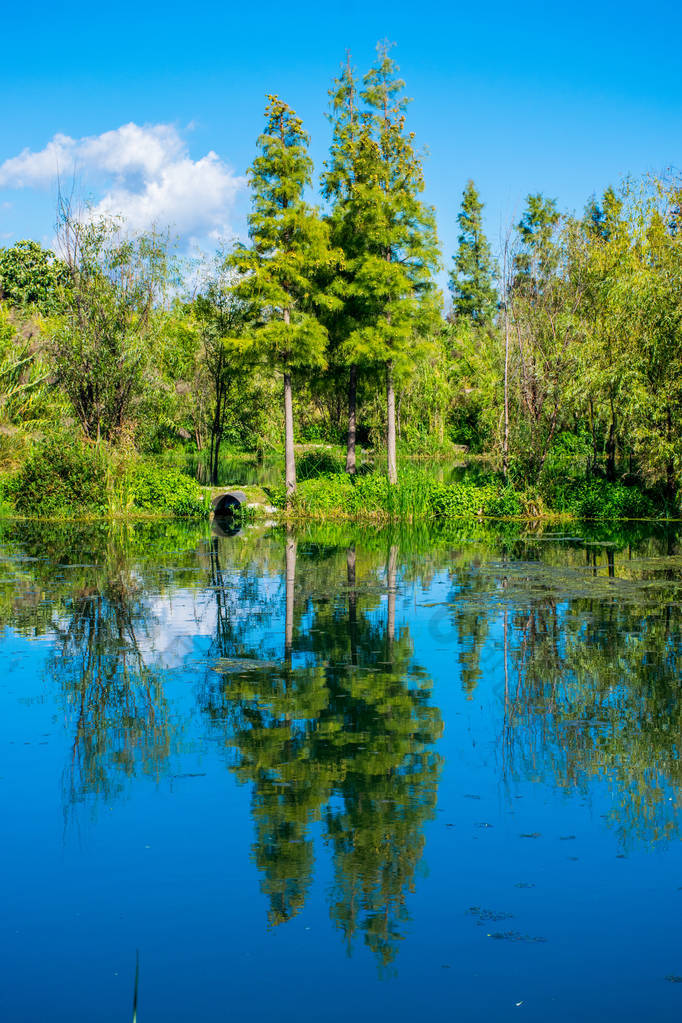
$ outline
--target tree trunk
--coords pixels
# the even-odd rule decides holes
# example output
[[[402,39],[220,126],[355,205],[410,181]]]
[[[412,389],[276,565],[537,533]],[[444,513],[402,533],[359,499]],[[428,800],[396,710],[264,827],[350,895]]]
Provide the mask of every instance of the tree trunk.
[[[348,399],[348,424],[347,445],[346,472],[353,475],[356,471],[356,416],[357,394],[357,368],[356,364],[352,364],[350,368]]]
[[[395,393],[393,377],[393,363],[390,359],[386,364],[387,421],[387,470],[389,485],[397,484],[396,438],[396,422]]]
[[[213,486],[218,486],[219,453],[222,436],[222,431],[218,431],[212,439],[210,459],[210,481]]]
[[[297,541],[288,529],[286,538],[285,555],[286,566],[285,571],[286,601],[285,622],[285,660],[288,668],[291,664],[293,641],[294,615],[294,600],[297,548]]]
[[[356,667],[358,662],[357,641],[357,602],[356,579],[356,555],[355,546],[353,543],[347,550],[347,568],[348,602],[349,625],[351,656],[351,664]]]
[[[616,426],[613,396],[610,400],[611,417],[606,447],[607,457],[607,478],[610,482],[614,482],[616,478]]]
[[[666,486],[667,496],[670,503],[674,504],[677,492],[677,483],[674,459],[670,455],[666,460]],[[669,449],[673,435],[673,427],[671,407],[668,404],[667,411],[667,428],[666,435],[668,442]]]
[[[387,569],[387,636],[390,652],[395,638],[395,619],[396,603],[397,581],[397,564],[398,550],[397,546],[393,545],[390,548]]]
[[[211,428],[209,462],[209,480],[212,485],[216,486],[218,481],[218,456],[222,433],[223,411],[223,403],[224,397],[222,383],[218,379],[215,386],[215,401]]]
[[[294,448],[293,415],[292,400],[292,387],[291,374],[287,369],[284,373],[284,400],[285,422],[285,479],[287,507],[289,507],[296,490],[296,474]]]
[[[589,402],[590,425],[592,442],[592,461],[591,474],[595,473],[598,459],[596,434],[593,401],[590,397]]]
[[[509,456],[509,375],[508,371],[509,367],[509,329],[507,297],[505,293],[504,311],[505,350],[504,365],[504,425],[503,448],[503,475],[506,483],[508,478]],[[505,289],[506,287],[506,247],[505,249]]]

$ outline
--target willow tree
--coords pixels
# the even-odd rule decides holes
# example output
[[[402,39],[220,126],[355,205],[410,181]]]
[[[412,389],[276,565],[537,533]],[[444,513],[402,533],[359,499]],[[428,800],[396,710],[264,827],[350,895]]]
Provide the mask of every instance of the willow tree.
[[[420,343],[435,319],[436,303],[432,273],[439,263],[434,212],[419,199],[424,187],[421,160],[415,151],[413,135],[406,130],[404,111],[409,101],[402,96],[404,86],[385,45],[379,47],[376,63],[364,77],[359,95],[362,107],[358,113],[354,79],[350,67],[337,83],[332,102],[336,115],[332,155],[324,186],[334,205],[331,221],[335,226],[335,236],[344,253],[344,304],[348,333],[340,347],[348,365],[385,369],[387,418],[387,465],[389,482],[397,482],[395,410],[395,381],[414,365]]]
[[[624,433],[644,479],[663,488],[664,496],[672,507],[678,499],[682,466],[682,305],[680,301],[680,282],[682,278],[682,236],[679,229],[680,186],[652,178],[633,194],[627,195],[622,224],[615,223],[607,243],[593,248],[592,256],[602,279],[600,299],[620,327],[617,335],[604,338],[604,357],[620,369],[626,385],[622,394]],[[615,462],[615,453],[607,449],[609,459]],[[609,272],[609,265],[617,266],[617,273]]]
[[[253,347],[283,375],[286,492],[288,503],[296,489],[292,395],[292,375],[295,370],[326,365],[327,331],[316,316],[320,308],[333,308],[336,299],[322,290],[319,283],[334,260],[329,244],[328,228],[316,211],[304,201],[303,194],[312,179],[312,161],[308,154],[309,138],[293,110],[276,96],[269,96],[265,114],[266,126],[258,141],[259,152],[249,172],[253,204],[248,219],[251,246],[239,248],[230,258],[229,264],[237,270],[236,295],[256,308],[260,320],[246,339],[236,339],[236,345]]]
[[[527,206],[517,227],[517,249],[511,269],[512,276],[506,297],[516,336],[516,354],[518,385],[515,427],[517,454],[532,477],[537,479],[544,467],[555,440],[572,422],[572,405],[570,399],[577,376],[579,348],[583,330],[579,315],[586,289],[585,275],[582,270],[581,229],[574,219],[561,216],[554,200],[536,194],[527,196]]]
[[[60,199],[58,243],[65,260],[67,285],[60,291],[62,308],[50,325],[50,357],[54,378],[71,404],[84,436],[92,441],[115,440],[134,427],[140,417],[144,399],[157,375],[155,360],[165,316],[167,290],[172,274],[166,238],[155,233],[137,236],[127,233],[123,221],[107,218],[81,219]]]

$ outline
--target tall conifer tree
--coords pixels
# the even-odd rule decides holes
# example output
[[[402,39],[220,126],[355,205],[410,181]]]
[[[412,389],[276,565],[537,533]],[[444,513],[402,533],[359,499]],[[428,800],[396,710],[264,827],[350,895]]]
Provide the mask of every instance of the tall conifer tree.
[[[483,206],[473,181],[469,180],[463,193],[461,209],[457,219],[460,229],[458,240],[458,249],[454,257],[454,267],[450,274],[450,287],[453,297],[454,317],[467,319],[476,324],[485,324],[492,320],[497,304],[497,296],[493,281],[494,271],[489,243],[483,230],[482,217]]]
[[[312,178],[312,162],[308,154],[309,139],[294,111],[276,96],[269,96],[265,114],[267,126],[258,141],[259,152],[249,172],[252,195],[252,207],[248,220],[252,246],[238,248],[229,260],[240,276],[234,289],[240,297],[254,304],[259,311],[260,320],[248,340],[284,377],[284,423],[286,488],[288,502],[296,489],[292,400],[292,374],[295,369],[326,365],[327,331],[316,315],[320,309],[333,307],[339,301],[321,289],[319,282],[336,260],[329,244],[328,227],[302,197]]]
[[[330,347],[338,358],[343,344],[357,326],[359,311],[353,295],[353,282],[356,260],[362,246],[361,228],[354,218],[358,207],[352,200],[358,172],[358,151],[360,118],[358,86],[349,53],[346,62],[329,92],[331,110],[328,118],[332,122],[333,135],[329,158],[321,182],[323,194],[333,202],[329,220],[332,241],[344,254],[344,268],[335,276],[334,289],[343,299],[341,306],[333,315],[330,326]],[[356,435],[358,366],[351,353],[348,382],[348,417],[346,471],[352,475],[356,470]]]
[[[558,259],[558,251],[555,242],[555,233],[561,218],[554,199],[548,199],[539,193],[527,195],[527,204],[517,228],[521,248],[515,256],[514,266],[516,278],[514,286],[529,285],[540,290],[543,283],[550,279],[556,268]]]
[[[406,132],[404,111],[408,101],[402,95],[404,84],[397,76],[398,68],[389,56],[387,46],[381,44],[375,64],[364,77],[361,97],[366,109],[339,135],[344,156],[353,170],[347,186],[338,191],[339,214],[352,229],[344,250],[347,275],[345,299],[352,307],[354,324],[341,348],[348,363],[384,368],[387,400],[387,463],[389,483],[397,482],[395,411],[395,379],[413,366],[420,338],[432,323],[437,307],[432,273],[439,263],[434,212],[419,199],[424,186],[420,159],[413,148],[413,134]]]
[[[586,207],[583,223],[590,237],[604,241],[608,241],[620,220],[623,205],[612,186],[608,186],[604,192],[600,203],[593,195]]]

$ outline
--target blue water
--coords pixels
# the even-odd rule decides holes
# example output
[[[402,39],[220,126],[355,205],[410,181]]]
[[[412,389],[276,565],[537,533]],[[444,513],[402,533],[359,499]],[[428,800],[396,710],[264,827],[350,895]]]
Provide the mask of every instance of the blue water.
[[[230,538],[187,527],[65,528],[6,526],[0,544],[0,812],[3,819],[0,1018],[14,1021],[131,1020],[136,954],[140,950],[138,1021],[354,1020],[434,1018],[471,1020],[678,1020],[682,1009],[680,794],[682,607],[682,547],[669,534],[502,536],[471,527],[451,536],[249,529]]]

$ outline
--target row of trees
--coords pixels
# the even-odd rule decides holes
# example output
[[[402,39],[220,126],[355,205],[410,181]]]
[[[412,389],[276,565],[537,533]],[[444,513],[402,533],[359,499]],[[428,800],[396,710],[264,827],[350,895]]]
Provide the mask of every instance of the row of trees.
[[[421,163],[405,125],[403,85],[386,48],[380,47],[376,63],[359,82],[349,60],[331,91],[332,146],[322,179],[322,191],[330,206],[324,218],[305,201],[304,191],[312,182],[312,164],[307,152],[308,138],[294,112],[276,97],[269,97],[265,131],[259,140],[259,153],[250,171],[253,200],[249,229],[252,245],[237,249],[227,262],[235,271],[234,296],[256,313],[255,329],[245,336],[246,349],[259,348],[280,368],[284,382],[286,492],[292,495],[296,485],[292,391],[292,372],[299,368],[309,372],[329,366],[338,380],[348,374],[348,409],[347,472],[355,472],[356,416],[358,373],[385,373],[387,471],[390,482],[397,482],[395,381],[416,358],[420,335],[427,336],[437,323],[438,308],[433,273],[439,262],[433,211],[419,199],[424,186]]]
[[[324,212],[307,202],[314,179],[306,132],[293,110],[271,95],[250,176],[249,241],[219,253],[210,267],[181,267],[166,239],[154,234],[131,238],[123,224],[93,220],[60,203],[60,259],[28,241],[0,253],[0,414],[5,424],[26,430],[71,418],[89,440],[122,441],[154,452],[182,441],[203,455],[211,482],[219,481],[221,445],[284,444],[287,493],[296,490],[294,439],[345,440],[347,472],[355,473],[357,440],[386,448],[388,479],[397,481],[397,442],[426,451],[455,442],[488,454],[507,480],[536,483],[556,477],[558,469],[614,479],[625,474],[662,490],[669,501],[676,500],[682,453],[680,356],[682,340],[680,185],[675,179],[630,182],[589,202],[583,216],[561,214],[554,200],[532,193],[517,224],[501,239],[497,261],[483,229],[483,203],[471,180],[463,194],[458,247],[450,271],[451,308],[447,316],[435,279],[439,258],[434,211],[424,203],[421,159],[406,123],[404,85],[385,45],[370,71],[358,77],[349,58],[330,89],[331,149],[319,182]]]
[[[4,296],[11,302],[35,307],[54,321],[47,325],[49,366],[87,439],[118,438],[144,412],[145,386],[161,367],[177,377],[196,417],[210,416],[209,466],[212,479],[217,479],[220,446],[231,404],[249,405],[245,397],[267,405],[272,389],[263,383],[263,367],[274,368],[284,383],[284,438],[287,493],[295,491],[293,380],[295,373],[324,390],[330,374],[337,389],[344,376],[348,382],[348,472],[354,472],[358,380],[361,375],[386,377],[388,478],[397,481],[395,383],[417,359],[419,342],[437,327],[439,307],[433,272],[439,263],[433,211],[419,199],[424,186],[420,159],[405,125],[403,86],[386,47],[380,47],[375,65],[359,80],[349,62],[331,90],[332,150],[320,184],[330,207],[325,217],[304,196],[314,177],[307,136],[295,112],[275,96],[268,97],[265,126],[251,170],[252,206],[248,221],[250,241],[220,255],[213,272],[190,302],[166,306],[174,276],[164,239],[154,235],[130,239],[123,226],[79,217],[62,201],[60,209],[60,260],[52,259],[34,243],[21,243],[5,255],[0,271]],[[256,393],[244,395],[246,379],[260,378]],[[201,353],[192,366],[185,356],[195,354],[199,337]],[[199,410],[199,393],[211,408]],[[202,388],[197,377],[203,374],[209,386]],[[199,423],[192,430],[199,446]],[[25,287],[26,270],[33,283]]]
[[[682,300],[682,239],[679,228],[681,190],[678,181],[652,179],[626,183],[618,194],[609,187],[599,200],[591,200],[582,217],[561,215],[554,200],[531,194],[517,228],[503,240],[497,307],[491,286],[495,272],[481,224],[480,203],[471,183],[466,192],[461,216],[462,234],[452,279],[454,302],[453,362],[459,412],[479,446],[497,452],[506,474],[512,461],[525,477],[535,480],[554,471],[564,455],[579,461],[587,474],[598,472],[613,480],[623,472],[662,488],[670,502],[677,498],[682,457]]]

